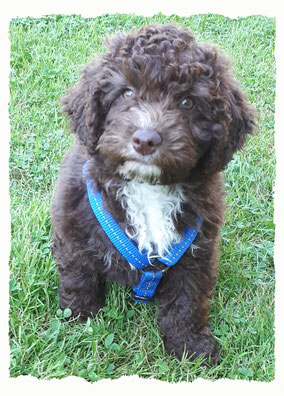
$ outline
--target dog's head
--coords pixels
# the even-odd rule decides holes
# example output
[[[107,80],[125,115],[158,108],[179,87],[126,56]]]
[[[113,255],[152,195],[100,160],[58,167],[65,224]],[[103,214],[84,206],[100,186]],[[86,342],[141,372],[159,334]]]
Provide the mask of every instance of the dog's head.
[[[85,146],[90,156],[98,154],[115,167],[117,173],[126,178],[137,178],[147,181],[167,183],[185,180],[196,172],[207,174],[222,170],[232,158],[234,152],[243,146],[247,134],[252,133],[255,126],[255,117],[254,110],[232,76],[230,61],[215,47],[197,43],[193,35],[186,29],[180,30],[174,24],[165,26],[150,26],[127,36],[119,34],[107,41],[109,51],[98,60],[85,68],[82,79],[63,100],[63,109],[71,118],[71,127]]]

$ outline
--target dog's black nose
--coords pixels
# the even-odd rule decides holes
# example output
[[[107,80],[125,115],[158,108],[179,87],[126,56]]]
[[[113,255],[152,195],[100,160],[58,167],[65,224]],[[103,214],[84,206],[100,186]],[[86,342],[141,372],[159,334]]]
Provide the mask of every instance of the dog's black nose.
[[[153,154],[161,143],[162,141],[161,137],[160,136],[157,132],[151,130],[143,129],[139,129],[133,134],[132,139],[132,144],[135,150],[140,154],[145,155],[149,154]]]

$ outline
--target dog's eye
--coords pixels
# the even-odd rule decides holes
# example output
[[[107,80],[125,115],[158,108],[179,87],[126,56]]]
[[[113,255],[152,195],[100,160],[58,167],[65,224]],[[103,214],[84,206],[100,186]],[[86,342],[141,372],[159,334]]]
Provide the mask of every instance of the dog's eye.
[[[129,98],[133,96],[134,94],[133,90],[129,89],[128,89],[124,91],[122,95],[124,98]]]
[[[188,110],[192,108],[194,104],[192,100],[189,98],[185,98],[185,100],[184,98],[180,104],[180,106],[183,110],[184,109]]]

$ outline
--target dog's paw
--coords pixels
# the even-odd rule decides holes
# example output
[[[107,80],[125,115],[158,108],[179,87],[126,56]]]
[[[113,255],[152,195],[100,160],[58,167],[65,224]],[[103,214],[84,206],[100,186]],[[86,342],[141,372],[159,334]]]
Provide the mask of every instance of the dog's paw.
[[[219,361],[219,351],[216,346],[210,332],[209,328],[204,328],[203,330],[197,333],[188,333],[186,340],[176,337],[175,339],[171,338],[171,339],[164,338],[164,342],[165,348],[168,353],[174,353],[180,361],[184,357],[185,357],[192,361],[199,357],[204,358],[203,364],[216,365]]]
[[[79,322],[83,322],[87,321],[88,318],[94,318],[103,306],[99,305],[94,305],[86,309],[85,307],[83,308],[68,306],[67,308],[70,309],[70,315],[66,316],[66,319],[71,320],[78,320]],[[66,310],[66,307],[65,308],[61,305],[61,310]]]
[[[96,316],[98,312],[104,305],[103,300],[95,300],[91,299],[89,295],[86,296],[82,293],[64,293],[61,289],[60,300],[60,306],[63,311],[67,308],[71,311],[67,318],[72,320],[76,319],[82,322],[86,321],[89,317],[92,318]]]

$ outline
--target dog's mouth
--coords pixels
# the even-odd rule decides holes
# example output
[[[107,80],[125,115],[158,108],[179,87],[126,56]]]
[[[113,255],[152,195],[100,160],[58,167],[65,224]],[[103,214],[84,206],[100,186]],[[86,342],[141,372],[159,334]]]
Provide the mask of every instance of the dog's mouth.
[[[189,176],[191,167],[186,167],[180,162],[176,161],[172,154],[168,152],[167,154],[163,152],[159,149],[151,154],[144,155],[140,154],[133,150],[133,147],[127,146],[123,151],[120,160],[117,164],[116,172],[123,180],[130,181],[134,180],[143,183],[147,183],[153,185],[159,184],[160,185],[166,185],[183,181]]]
[[[133,144],[129,143],[124,149],[122,155],[122,161],[118,167],[118,174],[125,180],[135,180],[141,182],[146,182],[150,184],[159,184],[162,182],[160,180],[162,172],[161,168],[156,164],[159,150],[150,151],[146,153],[142,152],[141,153],[134,149]]]
[[[160,168],[156,165],[147,163],[144,161],[140,161],[136,159],[128,159],[118,166],[118,172],[121,177],[125,180],[134,180],[140,182],[145,182],[151,184],[161,184],[161,176],[162,172]]]

